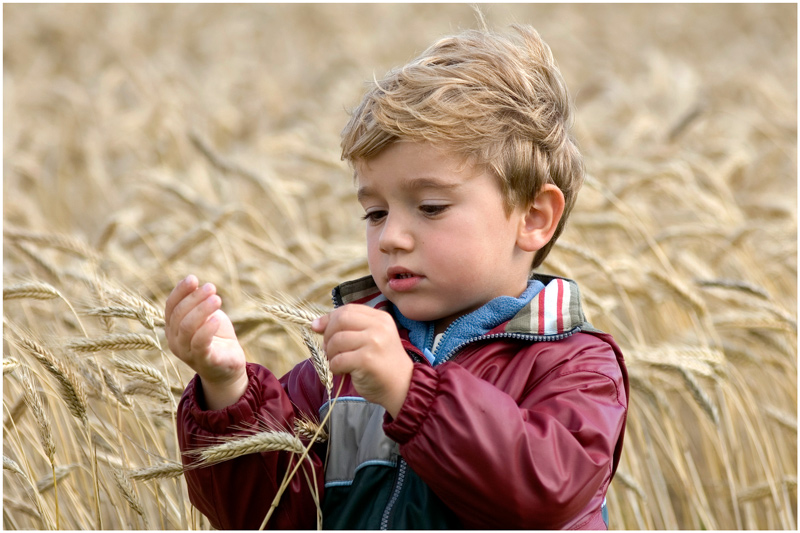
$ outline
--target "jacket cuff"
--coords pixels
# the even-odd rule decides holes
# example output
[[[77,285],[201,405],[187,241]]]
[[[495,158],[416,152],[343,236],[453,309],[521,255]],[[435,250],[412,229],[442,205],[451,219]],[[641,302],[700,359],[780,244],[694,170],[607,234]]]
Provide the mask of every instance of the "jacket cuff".
[[[184,393],[188,411],[199,427],[209,432],[218,434],[227,433],[232,426],[241,426],[242,422],[252,420],[261,402],[262,395],[260,374],[269,373],[266,368],[247,362],[246,370],[248,378],[248,385],[245,392],[236,403],[219,410],[207,410],[204,393],[199,375],[195,375]]]
[[[399,444],[405,444],[417,433],[431,411],[432,405],[436,397],[439,383],[439,374],[435,369],[427,365],[415,363],[410,386],[405,400],[396,418],[392,418],[388,413],[385,415],[383,427],[386,435]]]

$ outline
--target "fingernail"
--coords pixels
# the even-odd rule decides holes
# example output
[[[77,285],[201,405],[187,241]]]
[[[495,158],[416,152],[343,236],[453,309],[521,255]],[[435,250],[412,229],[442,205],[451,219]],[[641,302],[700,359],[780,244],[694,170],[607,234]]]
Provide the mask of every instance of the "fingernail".
[[[313,328],[319,328],[320,324],[320,318],[318,317],[313,320],[311,325],[312,325]]]

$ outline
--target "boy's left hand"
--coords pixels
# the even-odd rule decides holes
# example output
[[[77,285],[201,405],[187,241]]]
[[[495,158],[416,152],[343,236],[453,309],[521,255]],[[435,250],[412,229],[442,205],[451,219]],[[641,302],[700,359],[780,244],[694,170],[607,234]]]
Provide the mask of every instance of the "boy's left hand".
[[[382,405],[392,417],[396,417],[407,395],[413,370],[413,363],[403,347],[394,321],[389,313],[362,305],[345,305],[315,320],[312,326],[313,330],[324,335],[324,346],[333,374],[350,374],[354,387],[368,401]]]

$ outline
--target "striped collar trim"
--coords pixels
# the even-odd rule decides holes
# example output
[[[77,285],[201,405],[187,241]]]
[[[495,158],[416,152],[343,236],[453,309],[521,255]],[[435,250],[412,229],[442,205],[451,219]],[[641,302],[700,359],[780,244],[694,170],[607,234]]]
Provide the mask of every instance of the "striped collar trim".
[[[536,275],[535,278],[545,283],[545,287],[533,298],[529,304],[518,313],[506,324],[504,331],[508,333],[522,333],[542,336],[559,335],[573,330],[578,327],[584,330],[595,330],[587,322],[582,310],[580,302],[580,294],[577,284],[569,279],[551,276]]]
[[[571,279],[538,274],[534,274],[532,278],[542,282],[545,286],[536,296],[505,325],[503,332],[543,336],[558,335],[569,332],[579,327],[584,331],[597,331],[586,319],[581,307],[579,286]],[[333,290],[333,302],[336,307],[349,303],[360,303],[379,309],[387,308],[392,305],[378,289],[370,275],[356,280],[345,282]]]

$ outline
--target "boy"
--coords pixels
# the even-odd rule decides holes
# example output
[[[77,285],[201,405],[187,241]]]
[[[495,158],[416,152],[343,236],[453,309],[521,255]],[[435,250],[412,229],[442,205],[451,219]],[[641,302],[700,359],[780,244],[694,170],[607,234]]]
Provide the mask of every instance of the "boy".
[[[571,112],[567,91],[549,49],[532,28],[515,27],[519,40],[478,30],[443,39],[403,68],[391,72],[367,92],[342,133],[343,157],[354,166],[359,200],[365,211],[370,276],[334,288],[334,311],[314,321],[312,328],[323,335],[324,347],[341,394],[331,413],[328,444],[318,444],[284,493],[267,527],[303,529],[317,525],[311,484],[319,488],[325,528],[449,528],[605,528],[603,501],[621,452],[627,407],[628,383],[622,355],[611,337],[593,329],[584,319],[574,281],[529,273],[541,264],[563,227],[583,178],[582,160],[567,131]],[[300,364],[279,380],[265,368],[247,362],[214,288],[190,275],[173,290],[166,303],[166,332],[171,350],[198,373],[183,395],[178,412],[179,441],[184,452],[263,421],[291,428],[298,415],[321,421],[330,406],[324,389],[308,361]],[[186,472],[191,500],[217,528],[258,528],[294,458],[289,453],[270,451]]]

